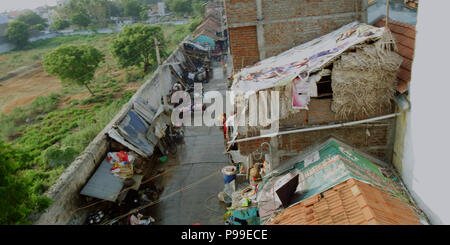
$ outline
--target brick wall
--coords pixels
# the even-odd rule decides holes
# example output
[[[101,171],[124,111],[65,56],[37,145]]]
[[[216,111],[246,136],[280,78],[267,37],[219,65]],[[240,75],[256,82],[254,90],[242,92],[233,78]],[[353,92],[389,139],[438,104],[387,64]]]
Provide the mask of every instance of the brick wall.
[[[392,131],[395,123],[395,119],[390,119],[375,123],[350,126],[331,129],[288,134],[279,136],[278,141],[278,150],[288,153],[300,152],[317,142],[325,139],[330,136],[333,136],[344,141],[345,142],[356,147],[360,150],[372,155],[387,162],[390,162],[392,157]],[[242,155],[247,155],[260,148],[261,143],[270,141],[269,137],[268,138],[261,139],[238,143],[238,148]],[[280,157],[282,161],[287,159],[290,157],[284,157],[281,152]],[[266,152],[268,150],[263,148]]]
[[[278,143],[278,149],[289,153],[302,151],[309,146],[330,136],[334,136],[384,161],[390,162],[392,158],[394,131],[395,133],[395,118],[371,123],[331,129],[289,134],[279,136]],[[331,111],[331,105],[332,99],[320,99],[312,98],[309,104],[309,110],[300,110],[296,113],[292,114],[287,118],[280,119],[280,130],[283,131],[289,130],[343,122],[353,121],[353,119],[343,120],[336,120],[334,111]],[[240,142],[238,148],[242,155],[247,155],[260,148],[261,143],[270,141],[269,137],[252,141]],[[394,112],[394,107],[381,112],[378,116],[389,114]],[[362,116],[354,120],[361,120],[367,118]],[[285,160],[290,157],[281,158],[281,160]]]
[[[251,65],[259,61],[260,55],[266,58],[270,57],[298,45],[328,33],[352,21],[357,20],[365,22],[367,14],[363,10],[367,4],[365,0],[261,0],[261,8],[262,20],[258,23],[257,16],[257,0],[225,0],[226,13],[229,32],[234,34],[233,40],[230,34],[230,46],[233,57],[233,67],[235,71],[241,70],[243,57],[247,58],[242,52],[242,48],[247,48],[254,56],[255,52],[253,48],[257,47],[258,58],[253,60],[253,56],[244,62],[244,66]],[[262,25],[260,37],[260,42],[262,46],[258,48],[258,41],[256,38],[248,42],[239,42],[239,35],[246,35],[248,30],[241,27],[255,27],[251,29],[256,37],[257,23]],[[236,50],[235,47],[240,47],[240,50]]]
[[[265,142],[270,142],[270,138],[264,138],[260,139],[256,139],[256,140],[242,142],[238,143],[238,150],[239,150],[241,155],[248,155],[255,151],[255,150],[260,148],[262,143]],[[267,151],[267,145],[264,145],[262,150]]]
[[[239,23],[244,23],[248,22],[257,21],[256,8],[256,1],[254,0],[226,0],[225,3],[225,9],[227,17],[227,21],[229,24],[232,23],[236,24]]]
[[[280,129],[308,127],[307,126],[327,124],[333,122],[338,122],[335,117],[335,113],[331,109],[331,105],[332,99],[319,99],[311,98],[309,105],[308,103],[309,110],[299,110],[295,113],[286,118],[283,118],[283,120],[280,120]]]
[[[250,26],[246,27],[233,28],[229,30],[230,45],[233,55],[233,63],[235,67],[243,67],[254,64],[259,61],[259,55],[257,43],[256,30],[256,26]]]
[[[256,63],[262,58],[267,58],[291,48],[326,34],[346,24],[356,20],[366,23],[367,15],[366,9],[367,5],[367,0],[261,0],[261,11],[262,19],[258,21],[258,11],[257,0],[225,0],[225,7],[230,37],[230,47],[233,60],[233,68],[236,72],[245,67]],[[316,142],[324,139],[332,135],[366,152],[386,161],[390,161],[392,154],[392,135],[395,119],[375,123],[325,130],[283,135],[278,138],[278,149],[283,152],[299,152]],[[316,99],[312,98],[308,110],[301,110],[287,118],[280,121],[280,129],[310,127],[314,125],[325,125],[342,121],[336,119],[334,114],[331,110],[331,99]],[[269,137],[252,141],[237,143],[241,154],[247,155],[258,149],[263,142],[270,142]],[[385,111],[379,115],[391,113],[393,111]],[[281,155],[283,161],[289,157]],[[359,120],[364,118],[352,119],[350,120]]]

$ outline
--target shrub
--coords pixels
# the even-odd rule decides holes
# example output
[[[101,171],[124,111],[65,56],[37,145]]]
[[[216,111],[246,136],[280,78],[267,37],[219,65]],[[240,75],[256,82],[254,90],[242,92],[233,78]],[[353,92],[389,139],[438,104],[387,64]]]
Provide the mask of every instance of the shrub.
[[[24,47],[28,42],[28,39],[30,35],[29,32],[29,25],[23,22],[19,21],[13,21],[8,24],[8,27],[5,33],[9,41],[10,41],[16,45],[20,48]]]
[[[189,23],[189,29],[192,33],[197,27],[200,23],[201,23],[202,19],[203,18],[199,17],[194,19]]]
[[[51,200],[40,195],[32,194],[35,189],[34,185],[34,179],[30,178],[26,175],[21,175],[20,172],[21,167],[20,163],[32,160],[31,159],[27,152],[4,143],[0,141],[0,169],[0,182],[1,186],[0,191],[0,206],[1,210],[0,215],[0,224],[26,224],[30,222],[27,218],[32,212],[38,212],[44,209],[50,205]]]
[[[4,120],[3,117],[0,121],[0,140],[8,141],[9,137],[13,135],[15,131],[15,124],[13,121],[9,120]]]
[[[91,104],[96,103],[104,102],[105,100],[104,96],[100,95],[97,95],[93,96],[87,99],[82,100],[81,103],[83,105]]]
[[[64,29],[70,26],[70,22],[66,20],[62,19],[58,19],[56,20],[52,23],[51,28],[57,31],[60,30]]]
[[[38,114],[43,113],[47,113],[55,109],[60,99],[60,95],[52,93],[48,96],[40,96],[35,99],[32,103],[30,107],[31,111],[34,113]]]
[[[52,146],[48,148],[43,152],[43,157],[46,164],[48,168],[54,168],[58,166],[63,166],[65,167],[69,165],[76,157],[79,153],[78,151],[71,147],[61,148],[56,147],[58,146]]]

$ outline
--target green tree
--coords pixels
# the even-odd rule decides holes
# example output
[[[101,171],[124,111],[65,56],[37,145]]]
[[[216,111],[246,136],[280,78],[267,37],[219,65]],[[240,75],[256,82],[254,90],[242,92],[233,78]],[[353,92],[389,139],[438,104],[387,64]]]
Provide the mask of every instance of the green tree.
[[[162,0],[141,0],[139,1],[143,4],[156,4],[160,1]]]
[[[133,26],[126,25],[116,39],[112,41],[111,52],[116,59],[119,65],[123,67],[136,66],[143,65],[144,73],[148,72],[151,65],[156,59],[156,52],[154,42],[154,38],[155,36],[160,43],[159,47],[161,55],[165,55],[166,42],[161,27],[157,26],[150,26],[142,24],[137,24]]]
[[[89,82],[93,80],[95,72],[101,62],[104,61],[104,54],[94,47],[87,45],[78,46],[70,45],[68,46],[62,46],[45,55],[43,59],[43,65],[46,72],[59,78],[61,81],[73,83],[80,85],[84,85],[93,96],[94,94],[88,86]]]
[[[205,7],[203,5],[208,1],[197,0],[193,0],[191,6],[192,4],[192,10],[193,8],[194,15],[199,17],[199,16],[203,17],[205,15],[205,11],[206,11]]]
[[[0,210],[0,224],[24,224],[29,223],[27,218],[32,211],[40,211],[46,208],[50,204],[50,200],[48,198],[40,196],[33,196],[31,188],[32,185],[31,180],[25,177],[20,174],[21,166],[25,163],[31,161],[30,155],[26,152],[0,141]]]
[[[6,28],[6,33],[8,40],[15,44],[19,47],[23,47],[24,46],[28,43],[29,35],[29,25],[28,25],[23,22],[19,21],[14,21],[9,23],[7,29]]]
[[[124,3],[124,12],[125,16],[134,18],[135,19],[140,19],[142,10],[143,10],[142,6],[139,1],[135,0],[125,0]]]
[[[190,0],[168,0],[167,2],[169,9],[177,14],[177,15],[192,14],[193,11],[192,6],[192,1]]]
[[[109,21],[110,16],[113,16],[112,12],[118,10],[113,8],[117,3],[107,0],[71,0],[62,8],[58,8],[57,11],[59,15],[63,18],[69,19],[73,16],[80,13],[85,13],[89,18],[91,23],[95,23],[95,25],[105,26]]]
[[[41,28],[42,25],[44,28],[47,27],[47,21],[43,18],[35,13],[31,11],[27,11],[27,12],[18,16],[16,20],[24,23],[29,25],[31,29],[37,29]]]
[[[77,26],[84,28],[88,27],[90,23],[91,23],[90,18],[86,13],[79,11],[81,12],[75,13],[75,14],[71,16],[71,23]]]
[[[108,11],[110,16],[119,17],[121,17],[123,15],[122,10],[120,6],[119,2],[115,1],[108,1],[107,3]]]
[[[33,28],[33,29],[41,31],[45,30],[45,28],[46,26],[42,24],[36,24],[38,25],[34,25]]]
[[[194,19],[189,23],[189,29],[192,33],[197,27],[198,26],[199,26],[202,20],[202,18],[200,17],[198,17]]]
[[[70,26],[70,22],[64,19],[57,19],[51,24],[51,28],[55,30],[61,30],[66,28]]]
[[[145,21],[146,20],[148,19],[148,14],[146,10],[142,10],[140,13],[140,19]]]

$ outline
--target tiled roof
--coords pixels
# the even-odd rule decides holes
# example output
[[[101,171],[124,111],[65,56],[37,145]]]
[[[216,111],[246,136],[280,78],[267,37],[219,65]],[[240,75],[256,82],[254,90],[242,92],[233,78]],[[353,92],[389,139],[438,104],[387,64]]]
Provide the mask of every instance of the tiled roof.
[[[220,28],[219,24],[214,21],[213,19],[209,18],[205,20],[195,29],[194,33],[198,32],[203,29],[207,29],[209,31],[213,33],[219,32],[221,31]]]
[[[417,225],[421,224],[417,215],[413,209],[399,199],[369,184],[353,179],[349,179],[317,195],[311,197],[294,206],[288,208],[278,215],[271,221],[265,224],[270,225],[366,225],[370,224],[387,225]]]
[[[220,17],[220,12],[216,11],[211,11],[207,13],[206,14],[204,18],[205,19],[211,19],[217,23],[219,24],[221,20]]]
[[[393,20],[389,20],[389,27],[396,40],[398,48],[398,52],[403,58],[403,62],[399,70],[398,77],[399,81],[397,90],[401,93],[403,93],[408,90],[408,86],[407,86],[411,79],[411,71],[412,61],[414,56],[415,38],[416,32],[415,25],[405,23]],[[381,27],[385,26],[385,18],[381,18],[378,22],[374,26]]]
[[[218,37],[213,33],[212,33],[205,29],[204,29],[200,31],[193,37],[193,41],[194,40],[201,35],[203,35],[207,36],[211,38],[215,41],[219,40],[218,39]]]

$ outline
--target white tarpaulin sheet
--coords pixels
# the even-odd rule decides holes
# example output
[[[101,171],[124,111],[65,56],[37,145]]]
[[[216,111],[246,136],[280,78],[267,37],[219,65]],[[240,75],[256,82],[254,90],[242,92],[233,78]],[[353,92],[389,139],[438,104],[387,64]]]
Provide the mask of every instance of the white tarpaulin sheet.
[[[357,22],[353,22],[344,26],[339,29],[321,37],[295,47],[278,55],[261,61],[251,67],[245,68],[235,75],[233,79],[234,81],[231,90],[240,92],[257,91],[274,87],[287,85],[289,82],[293,82],[293,107],[298,108],[307,109],[307,105],[310,96],[313,96],[314,92],[309,85],[310,81],[309,74],[318,71],[331,62],[351,47],[365,42],[368,40],[375,40],[380,38],[384,32],[384,28],[379,28]]]

